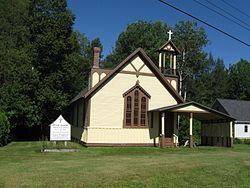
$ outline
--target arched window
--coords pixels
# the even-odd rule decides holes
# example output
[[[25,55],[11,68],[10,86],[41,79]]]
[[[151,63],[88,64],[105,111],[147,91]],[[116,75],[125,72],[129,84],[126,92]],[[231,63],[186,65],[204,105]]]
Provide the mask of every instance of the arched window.
[[[136,85],[123,94],[125,102],[124,107],[124,126],[127,127],[133,128],[143,127],[147,127],[148,123],[147,122],[148,99],[150,98],[150,95],[142,88],[137,84]]]

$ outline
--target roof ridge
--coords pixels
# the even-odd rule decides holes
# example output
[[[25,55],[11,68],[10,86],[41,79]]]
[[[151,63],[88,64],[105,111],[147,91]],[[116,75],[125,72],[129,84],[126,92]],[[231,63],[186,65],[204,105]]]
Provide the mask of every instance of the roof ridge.
[[[242,102],[250,102],[250,100],[246,100],[234,99],[228,99],[218,98],[217,100],[231,101]]]

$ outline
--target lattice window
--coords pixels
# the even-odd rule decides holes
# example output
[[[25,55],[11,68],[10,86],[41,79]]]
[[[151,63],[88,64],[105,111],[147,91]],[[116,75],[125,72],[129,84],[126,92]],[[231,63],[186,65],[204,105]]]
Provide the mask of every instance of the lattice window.
[[[124,97],[125,102],[124,107],[125,107],[124,114],[124,126],[128,127],[132,127],[136,128],[137,127],[147,127],[147,119],[148,101],[150,97],[150,95],[143,89],[137,84],[137,85],[132,88],[129,90],[123,95]]]

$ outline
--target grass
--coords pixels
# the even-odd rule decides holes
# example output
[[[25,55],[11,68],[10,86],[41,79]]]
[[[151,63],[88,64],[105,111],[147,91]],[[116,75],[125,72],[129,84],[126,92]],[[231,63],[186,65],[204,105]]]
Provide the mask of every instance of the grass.
[[[13,142],[6,146],[0,149],[0,187],[106,187],[110,188],[115,187],[146,187],[150,188],[157,187],[250,187],[250,145],[236,145],[232,148],[204,147],[198,147],[193,149],[185,148],[168,148],[164,149],[158,148],[133,147],[121,148],[89,148],[79,147],[81,152],[71,153],[40,153],[40,142]]]
[[[40,142],[40,147],[41,151],[44,151],[46,149],[78,149],[82,146],[78,144],[73,142],[68,142],[68,140],[66,146],[64,141],[56,141],[56,142],[45,140],[43,140],[38,142]]]

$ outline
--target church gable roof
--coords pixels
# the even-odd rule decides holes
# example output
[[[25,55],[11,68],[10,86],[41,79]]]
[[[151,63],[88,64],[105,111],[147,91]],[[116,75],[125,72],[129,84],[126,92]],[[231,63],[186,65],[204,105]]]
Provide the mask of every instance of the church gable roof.
[[[179,95],[177,91],[170,85],[163,75],[152,61],[145,53],[142,48],[138,48],[116,67],[105,77],[98,83],[93,87],[86,93],[85,93],[84,97],[87,98],[93,95],[94,94],[106,84],[110,80],[117,74],[129,63],[134,59],[139,56],[142,60],[149,68],[152,72],[176,100],[179,104],[180,103],[184,102],[183,98]]]

